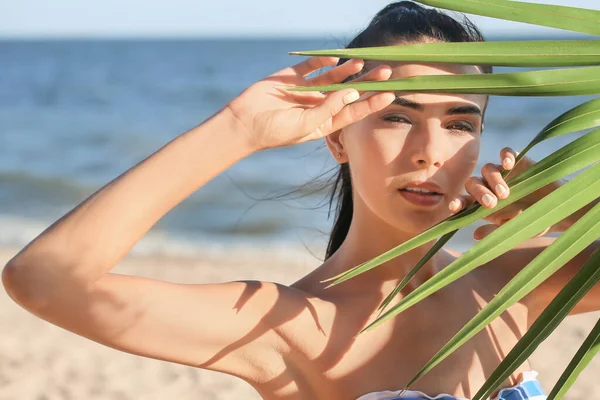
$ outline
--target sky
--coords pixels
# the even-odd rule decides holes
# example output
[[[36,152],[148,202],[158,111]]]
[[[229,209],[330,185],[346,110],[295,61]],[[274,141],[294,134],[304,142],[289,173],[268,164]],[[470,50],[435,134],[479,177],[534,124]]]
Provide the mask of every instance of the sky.
[[[306,0],[300,1],[278,0],[56,0],[0,0],[0,37],[212,37],[234,36],[277,37],[344,35],[356,33],[367,24],[371,17],[392,0]],[[476,16],[470,16],[486,35],[520,34],[544,35],[557,34],[558,30]],[[600,9],[600,0],[528,0],[536,3],[553,4],[596,9]]]

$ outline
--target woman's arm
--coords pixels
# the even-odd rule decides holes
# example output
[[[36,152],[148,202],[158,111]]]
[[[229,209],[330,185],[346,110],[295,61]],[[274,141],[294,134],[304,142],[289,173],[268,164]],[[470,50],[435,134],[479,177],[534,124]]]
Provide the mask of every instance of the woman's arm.
[[[203,185],[233,164],[253,152],[229,110],[225,108],[204,123],[177,137],[147,158],[107,184],[49,227],[10,261],[4,273],[4,281],[10,295],[34,308],[43,308],[55,293],[55,289],[64,287],[67,283],[86,286],[92,284],[114,267],[145,233],[167,212]]]
[[[59,326],[108,346],[135,354],[229,373],[251,381],[260,380],[278,364],[285,370],[281,355],[290,344],[282,339],[281,326],[311,309],[310,300],[302,293],[281,285],[259,282],[234,282],[219,284],[177,284],[109,272],[148,230],[168,211],[208,181],[239,160],[255,151],[318,139],[385,107],[394,100],[393,94],[377,94],[356,102],[358,92],[345,90],[325,95],[318,92],[290,93],[280,90],[282,85],[309,85],[316,82],[303,78],[318,69],[336,62],[334,58],[313,58],[278,72],[252,85],[206,122],[176,138],[147,158],[106,185],[49,227],[9,261],[2,274],[3,284],[11,297],[30,312]],[[361,61],[350,61],[314,78],[321,83],[336,83],[362,69]],[[365,79],[387,79],[392,71],[380,68],[365,75]]]
[[[3,271],[3,282],[9,294],[15,301],[34,314],[66,329],[108,346],[135,354],[231,373],[249,380],[258,379],[259,352],[267,360],[271,358],[267,348],[275,348],[278,340],[260,321],[275,305],[277,298],[285,288],[272,284],[254,282],[184,285],[131,276],[108,273],[158,219],[190,194],[224,170],[253,151],[228,110],[224,109],[201,125],[181,135],[98,191],[48,228],[12,259]],[[236,304],[249,293],[253,294],[241,309],[235,309]]]

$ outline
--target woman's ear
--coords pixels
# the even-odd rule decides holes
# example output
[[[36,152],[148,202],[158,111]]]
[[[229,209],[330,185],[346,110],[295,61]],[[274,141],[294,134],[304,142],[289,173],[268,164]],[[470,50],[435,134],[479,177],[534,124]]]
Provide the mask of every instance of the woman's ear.
[[[335,160],[339,163],[344,163],[348,161],[347,155],[343,143],[343,129],[341,129],[332,133],[325,137],[326,144],[330,152]]]

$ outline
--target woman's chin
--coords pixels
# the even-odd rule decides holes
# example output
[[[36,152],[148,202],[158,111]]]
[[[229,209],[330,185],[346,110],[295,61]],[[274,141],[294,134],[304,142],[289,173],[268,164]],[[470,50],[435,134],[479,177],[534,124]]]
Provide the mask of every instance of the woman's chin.
[[[427,230],[447,218],[451,215],[449,211],[444,213],[441,212],[441,207],[435,211],[431,210],[427,212],[412,212],[408,210],[403,210],[400,214],[396,213],[394,220],[394,225],[399,229],[413,235],[417,235]]]

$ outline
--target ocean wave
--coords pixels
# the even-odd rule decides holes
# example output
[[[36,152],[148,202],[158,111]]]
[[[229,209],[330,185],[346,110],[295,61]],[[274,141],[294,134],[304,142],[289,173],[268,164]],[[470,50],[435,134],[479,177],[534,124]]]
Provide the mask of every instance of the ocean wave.
[[[186,236],[157,229],[153,229],[141,238],[128,254],[136,256],[155,256],[197,258],[218,258],[237,253],[250,257],[263,257],[276,256],[280,259],[287,258],[297,260],[309,258],[313,260],[320,257],[324,252],[324,243],[304,243],[301,239],[293,240],[286,239],[278,240],[267,240],[260,238],[237,237],[218,235],[201,235],[197,234]],[[55,221],[33,219],[0,214],[0,248],[21,249],[33,240]]]

